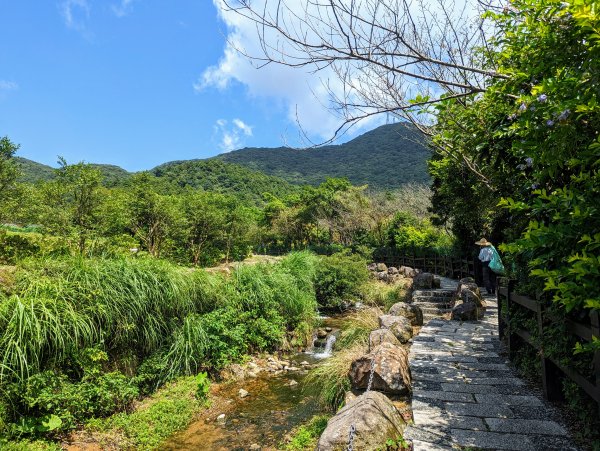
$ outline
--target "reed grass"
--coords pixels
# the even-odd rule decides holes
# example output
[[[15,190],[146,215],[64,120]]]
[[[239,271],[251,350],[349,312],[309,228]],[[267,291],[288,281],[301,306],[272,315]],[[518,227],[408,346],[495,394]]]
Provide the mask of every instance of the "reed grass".
[[[325,360],[318,366],[310,371],[303,383],[316,389],[318,398],[320,404],[334,412],[341,406],[344,400],[345,394],[351,388],[348,375],[350,368],[352,362],[367,352],[367,345],[362,342],[356,342],[352,346],[338,350],[330,357]]]
[[[201,366],[209,351],[208,340],[220,338],[209,336],[207,321],[203,316],[215,310],[239,311],[239,315],[212,316],[211,321],[226,321],[218,327],[212,327],[210,333],[224,335],[223,345],[246,340],[244,336],[228,336],[232,330],[256,340],[248,346],[260,348],[277,345],[284,333],[315,317],[316,307],[313,284],[316,258],[309,253],[298,253],[283,259],[281,263],[239,267],[230,279],[208,274],[204,271],[178,267],[163,261],[148,258],[92,259],[70,258],[25,261],[17,272],[11,296],[0,293],[0,383],[15,378],[21,379],[49,365],[58,366],[76,350],[100,344],[111,356],[133,351],[140,359],[162,349],[171,373],[191,374]],[[243,342],[239,351],[246,350]]]

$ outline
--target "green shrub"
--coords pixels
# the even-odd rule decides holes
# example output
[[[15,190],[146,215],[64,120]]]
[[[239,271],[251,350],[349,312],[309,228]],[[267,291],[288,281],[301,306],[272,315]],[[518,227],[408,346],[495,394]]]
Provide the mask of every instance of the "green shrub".
[[[297,428],[292,432],[291,437],[284,448],[287,451],[294,451],[315,450],[317,442],[320,436],[326,428],[329,417],[328,415],[316,415],[307,422]]]
[[[120,373],[115,372],[86,376],[80,381],[72,381],[66,375],[50,371],[46,371],[31,376],[21,383],[11,384],[8,388],[8,398],[11,402],[12,416],[15,422],[11,426],[13,435],[32,435],[48,432],[53,433],[68,430],[73,428],[89,417],[102,417],[128,408],[139,393],[129,379]]]
[[[196,382],[197,386],[195,395],[198,400],[202,402],[207,402],[208,396],[210,389],[210,381],[206,372],[201,372],[196,377]]]
[[[348,375],[352,361],[353,361],[366,353],[368,347],[362,342],[356,342],[350,347],[337,350],[332,356],[326,359],[318,366],[310,371],[305,380],[304,383],[316,389],[319,402],[322,406],[329,408],[334,413],[343,403],[345,394],[351,387]]]
[[[328,257],[322,257],[317,269],[315,284],[316,295],[319,306],[329,309],[341,309],[345,302],[360,298],[360,288],[363,283],[367,281],[369,276],[366,267],[366,262],[359,257],[342,254],[335,254]]]
[[[201,410],[205,404],[197,399],[198,381],[196,377],[190,376],[178,380],[163,387],[133,413],[119,413],[107,419],[93,420],[88,423],[89,430],[105,432],[109,435],[123,434],[128,443],[127,448],[144,450],[155,449],[159,448],[162,443],[175,432],[184,428],[191,422],[195,414]]]
[[[50,434],[71,429],[87,419],[126,410],[139,393],[148,394],[180,375],[195,375],[240,359],[249,352],[271,351],[284,344],[297,327],[304,336],[317,315],[314,285],[316,257],[308,253],[291,254],[276,264],[243,265],[227,278],[146,258],[26,260],[19,265],[10,295],[0,294],[0,392],[8,392],[8,414],[0,417],[13,434]],[[128,373],[136,373],[131,379],[116,370],[125,354],[129,359]],[[196,389],[202,389],[205,382],[197,381]]]
[[[28,232],[12,232],[0,227],[0,263],[9,264],[14,264],[23,259],[28,257],[44,255],[64,255],[68,253],[68,247],[62,242],[56,238],[52,237],[47,237],[38,233]]]

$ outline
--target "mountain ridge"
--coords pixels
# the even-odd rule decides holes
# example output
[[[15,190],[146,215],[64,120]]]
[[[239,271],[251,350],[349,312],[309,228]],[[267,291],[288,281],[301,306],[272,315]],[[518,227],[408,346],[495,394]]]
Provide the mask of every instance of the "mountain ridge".
[[[181,186],[210,188],[202,177],[215,180],[214,171],[219,172],[220,182],[229,189],[233,189],[223,178],[233,173],[240,183],[242,179],[252,176],[248,173],[242,174],[239,169],[216,166],[208,161],[217,161],[242,167],[275,179],[261,178],[259,185],[264,185],[270,182],[278,187],[277,191],[288,191],[278,179],[294,185],[317,185],[330,177],[344,177],[356,185],[366,185],[375,190],[392,190],[408,183],[429,183],[426,162],[430,155],[425,139],[411,124],[395,123],[378,127],[342,144],[303,149],[295,149],[287,147],[248,147],[205,159],[176,160],[163,163],[147,171],[159,177],[164,177]],[[21,157],[16,157],[23,172],[21,181],[33,183],[51,179],[55,172],[55,168]],[[105,186],[117,186],[127,181],[134,173],[115,165],[91,163],[103,173]]]

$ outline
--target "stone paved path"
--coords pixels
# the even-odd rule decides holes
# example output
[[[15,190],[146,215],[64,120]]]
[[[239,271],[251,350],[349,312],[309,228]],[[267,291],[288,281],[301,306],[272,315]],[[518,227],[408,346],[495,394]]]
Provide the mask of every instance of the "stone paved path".
[[[568,438],[566,430],[551,418],[551,409],[508,367],[505,359],[498,354],[500,345],[497,334],[497,310],[495,300],[491,297],[486,297],[488,308],[482,321],[461,323],[456,321],[432,320],[424,326],[411,347],[410,361],[413,380],[413,407],[414,424],[405,430],[405,438],[412,440],[415,451],[430,451],[456,449],[530,450],[578,450]],[[451,281],[445,280],[445,286],[451,286]]]

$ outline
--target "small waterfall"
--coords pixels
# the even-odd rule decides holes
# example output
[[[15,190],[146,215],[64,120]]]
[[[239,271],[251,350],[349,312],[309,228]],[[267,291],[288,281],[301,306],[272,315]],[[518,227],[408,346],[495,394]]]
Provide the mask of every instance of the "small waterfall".
[[[310,341],[310,343],[308,347],[306,348],[305,353],[310,354],[314,354],[315,352],[315,344],[317,340],[317,334],[318,333],[314,332]]]
[[[333,347],[336,341],[336,338],[334,334],[330,334],[327,338],[327,339],[323,352],[318,353],[314,354],[315,359],[316,358],[326,358],[331,356],[332,354]]]

